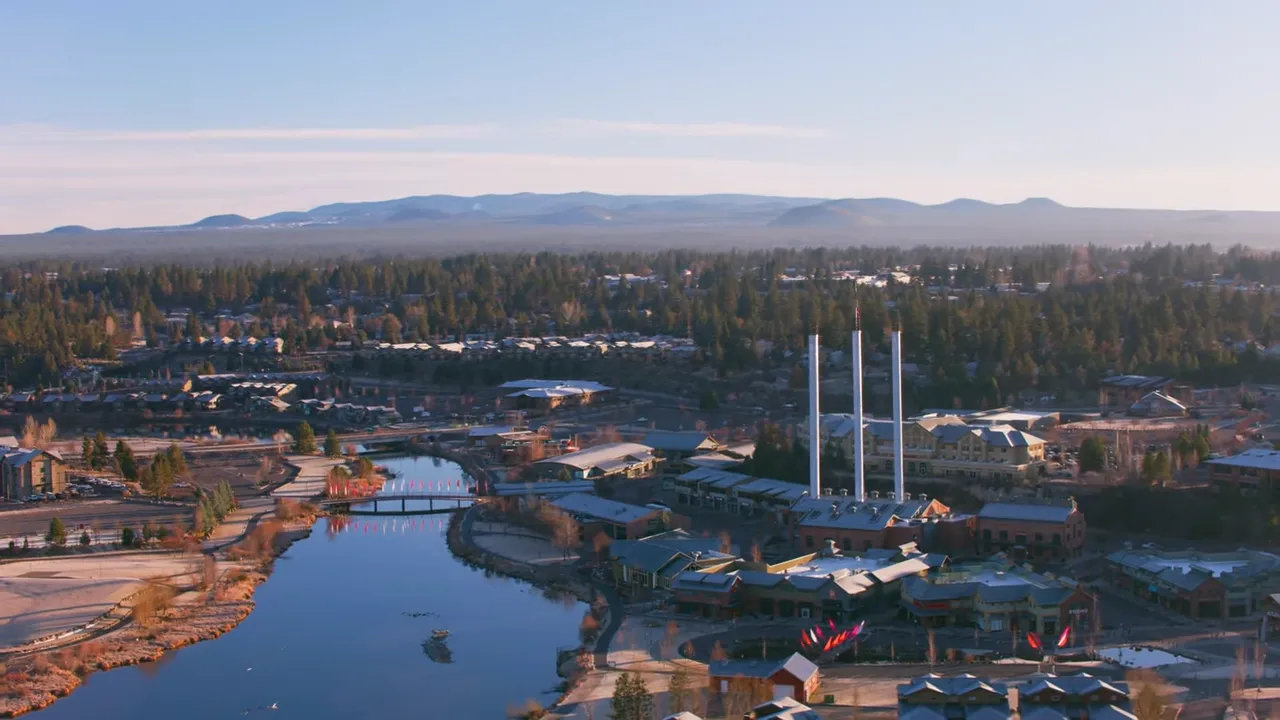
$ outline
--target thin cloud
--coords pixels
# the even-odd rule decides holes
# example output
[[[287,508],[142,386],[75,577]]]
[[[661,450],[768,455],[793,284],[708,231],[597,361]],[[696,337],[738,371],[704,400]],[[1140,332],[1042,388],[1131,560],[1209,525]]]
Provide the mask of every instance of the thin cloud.
[[[225,128],[147,131],[81,130],[34,126],[12,126],[0,128],[0,139],[12,142],[160,142],[249,141],[384,140],[390,141],[436,139],[481,139],[494,136],[500,128],[495,124],[434,125],[376,128]]]
[[[825,129],[762,124],[724,123],[664,123],[621,121],[603,121],[575,119],[562,121],[560,125],[561,129],[574,132],[591,132],[601,134],[625,134],[672,137],[729,138],[821,139],[829,136]]]

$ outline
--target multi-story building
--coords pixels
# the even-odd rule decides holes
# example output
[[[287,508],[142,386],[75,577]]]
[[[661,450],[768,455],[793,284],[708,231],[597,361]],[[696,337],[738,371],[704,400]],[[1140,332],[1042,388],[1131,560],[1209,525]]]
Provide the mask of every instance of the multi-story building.
[[[1216,553],[1196,551],[1125,550],[1107,555],[1104,575],[1110,584],[1118,589],[1177,613],[1197,618],[1236,618],[1249,616],[1263,609],[1268,596],[1280,590],[1280,557],[1266,552],[1244,550]]]
[[[799,549],[810,552],[821,548],[829,541],[845,552],[898,547],[908,543],[919,543],[923,547],[948,552],[957,550],[963,551],[971,547],[972,530],[966,517],[953,515],[947,506],[922,494],[912,497],[908,492],[901,501],[890,497],[882,499],[877,491],[871,491],[867,500],[861,502],[844,495],[826,495],[815,498],[804,497],[797,501],[786,514],[791,534]]]
[[[908,578],[901,584],[901,608],[906,615],[927,626],[972,626],[990,632],[1014,630],[1036,632],[1048,637],[1069,626],[1083,632],[1092,628],[1090,617],[1094,611],[1095,599],[1074,581],[1066,578],[1053,578],[1028,571],[1016,565],[994,561],[969,565],[958,565],[932,572],[923,577]]]
[[[684,472],[684,460],[699,454],[715,452],[723,446],[713,435],[699,431],[677,431],[655,430],[646,433],[641,443],[658,451],[663,459],[663,473],[670,477]]]
[[[13,448],[7,450],[0,461],[0,497],[13,500],[22,500],[34,494],[65,492],[67,486],[66,463],[59,453],[48,450]]]
[[[970,423],[958,415],[930,414],[903,422],[903,471],[906,476],[962,478],[1011,481],[1038,476],[1046,465],[1044,442],[1041,438],[1007,424]],[[890,420],[865,418],[861,434],[856,430],[852,414],[823,414],[821,421],[821,435],[825,446],[838,446],[847,457],[853,457],[853,443],[861,436],[865,473],[889,476],[893,475],[893,426]],[[806,422],[804,432],[798,434],[803,443],[808,435]]]
[[[796,502],[807,495],[807,486],[769,478],[759,478],[741,473],[712,468],[698,468],[664,481],[664,488],[674,492],[678,503],[702,509],[728,513],[750,518],[766,518],[781,524]]]
[[[1280,451],[1261,448],[1254,448],[1231,456],[1208,460],[1205,464],[1209,467],[1211,483],[1218,489],[1230,487],[1246,495],[1256,494],[1269,499],[1275,499],[1280,491]]]
[[[1086,536],[1085,519],[1072,498],[1062,501],[1049,500],[1033,501],[1002,501],[986,503],[977,515],[978,548],[982,554],[1005,552],[1016,558],[1046,561],[1061,561],[1078,557],[1083,553]]]

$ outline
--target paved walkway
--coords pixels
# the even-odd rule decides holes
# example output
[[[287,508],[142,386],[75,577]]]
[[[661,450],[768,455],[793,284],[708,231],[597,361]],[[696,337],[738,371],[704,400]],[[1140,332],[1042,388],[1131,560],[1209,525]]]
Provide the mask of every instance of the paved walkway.
[[[299,500],[303,501],[315,499],[323,495],[326,490],[326,479],[331,468],[347,463],[345,458],[331,458],[316,456],[288,455],[285,459],[286,463],[298,470],[294,478],[272,491],[271,496],[275,498]]]

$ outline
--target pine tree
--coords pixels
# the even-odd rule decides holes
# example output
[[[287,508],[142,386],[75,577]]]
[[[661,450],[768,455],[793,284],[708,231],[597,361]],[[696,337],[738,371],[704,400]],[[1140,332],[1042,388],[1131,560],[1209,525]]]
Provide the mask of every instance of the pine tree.
[[[337,458],[341,456],[341,449],[340,442],[335,430],[329,427],[324,444],[324,453],[326,457],[333,458]]]
[[[94,435],[93,443],[94,447],[93,454],[93,462],[92,467],[99,470],[108,460],[110,456],[110,452],[105,434],[100,431]]]
[[[165,454],[169,464],[175,476],[186,472],[188,468],[186,464],[185,457],[180,447],[174,442],[166,449]]]
[[[121,475],[126,479],[132,481],[136,480],[138,475],[138,469],[136,459],[130,446],[122,439],[117,441],[114,456],[115,461]]]
[[[60,547],[65,546],[67,539],[67,531],[64,523],[58,516],[50,520],[48,531],[46,535],[46,541],[51,545]]]
[[[95,467],[95,461],[94,454],[95,448],[92,439],[87,435],[82,438],[82,460],[87,467]]]
[[[294,444],[293,451],[299,454],[314,454],[315,450],[315,438],[313,428],[305,421],[298,425],[294,435]]]

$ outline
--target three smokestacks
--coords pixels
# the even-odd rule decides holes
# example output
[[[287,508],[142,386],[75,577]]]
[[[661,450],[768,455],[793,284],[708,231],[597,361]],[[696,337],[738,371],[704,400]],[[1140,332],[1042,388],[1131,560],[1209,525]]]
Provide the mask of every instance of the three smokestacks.
[[[864,439],[862,338],[860,328],[852,331],[851,342],[853,413],[856,436],[852,442],[854,477],[853,497],[858,503],[866,500]],[[814,498],[821,497],[820,464],[822,448],[821,418],[819,404],[820,339],[816,333],[809,336],[809,440],[810,460],[809,495]],[[901,333],[896,330],[891,333],[891,384],[890,391],[892,404],[894,499],[901,501],[905,496],[905,480],[901,375]]]

